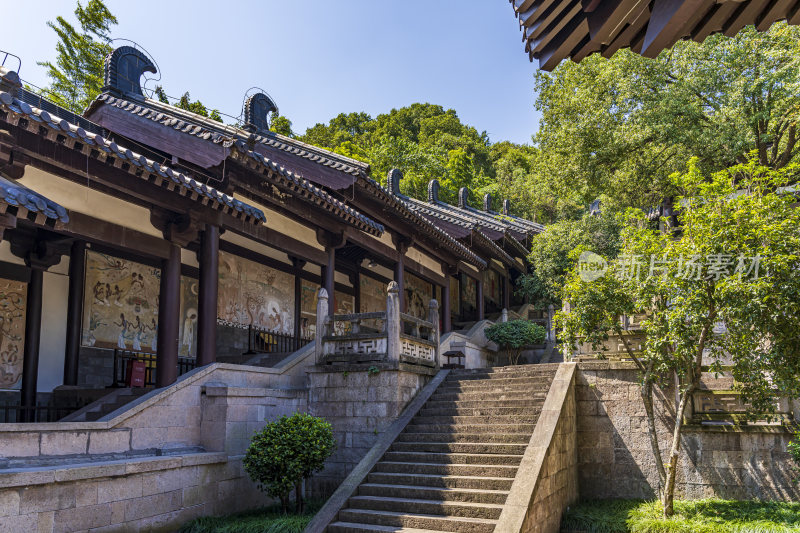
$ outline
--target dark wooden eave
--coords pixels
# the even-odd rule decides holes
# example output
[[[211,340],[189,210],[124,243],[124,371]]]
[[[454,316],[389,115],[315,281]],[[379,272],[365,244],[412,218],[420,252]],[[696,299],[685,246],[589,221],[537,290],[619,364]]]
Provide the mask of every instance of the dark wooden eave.
[[[525,49],[531,61],[537,60],[541,69],[550,71],[566,58],[578,62],[590,54],[597,52],[608,58],[621,48],[627,48],[646,57],[653,58],[683,38],[701,42],[711,34],[720,33],[732,37],[748,25],[754,25],[760,31],[766,31],[775,22],[786,19],[789,24],[800,24],[800,0],[525,0],[510,0],[521,27]]]

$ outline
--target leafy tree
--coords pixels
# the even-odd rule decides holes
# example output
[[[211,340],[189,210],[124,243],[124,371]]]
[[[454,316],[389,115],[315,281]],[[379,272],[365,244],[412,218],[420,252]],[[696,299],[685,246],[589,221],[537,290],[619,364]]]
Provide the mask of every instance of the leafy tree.
[[[462,187],[468,187],[472,181],[473,177],[473,169],[471,157],[462,149],[456,149],[448,151],[447,172],[442,184],[447,191],[457,191]]]
[[[564,220],[548,225],[543,233],[537,236],[533,241],[528,261],[531,266],[530,274],[523,276],[518,282],[518,291],[526,296],[538,306],[545,307],[550,304],[560,306],[562,298],[561,292],[570,271],[574,268],[582,251],[589,250],[608,258],[616,258],[621,245],[619,235],[622,228],[621,217],[605,211],[599,217],[587,214],[576,220]]]
[[[678,192],[668,177],[692,157],[697,157],[700,168],[707,174],[746,161],[748,152],[757,149],[760,164],[780,169],[798,158],[797,122],[800,117],[800,28],[777,23],[766,33],[749,26],[732,39],[717,34],[700,43],[682,40],[653,60],[622,50],[609,59],[591,55],[580,63],[564,62],[551,73],[536,72],[537,107],[543,114],[535,142],[540,155],[529,181],[568,204],[585,205],[599,197],[610,207],[646,207],[655,205],[664,197]]]
[[[294,133],[292,130],[292,123],[287,117],[280,115],[274,115],[270,122],[270,130],[276,133],[289,137],[294,137]]]
[[[584,282],[577,267],[571,272],[563,292],[571,307],[569,313],[556,315],[568,347],[581,340],[596,345],[608,338],[608,331],[620,331],[617,325],[619,314],[637,312],[647,315],[642,325],[647,340],[638,354],[622,334],[621,342],[642,373],[642,390],[656,465],[664,465],[655,428],[653,409],[653,386],[659,376],[674,376],[678,395],[672,439],[667,446],[666,469],[659,468],[663,489],[664,516],[673,515],[674,486],[686,408],[700,381],[705,363],[710,362],[710,371],[720,371],[722,363],[730,364],[737,386],[755,413],[773,413],[777,396],[797,397],[800,392],[800,341],[796,325],[800,319],[800,279],[796,274],[800,264],[800,211],[793,206],[794,198],[781,189],[795,180],[800,169],[793,165],[777,171],[759,165],[757,159],[708,175],[703,173],[694,159],[685,173],[673,176],[673,185],[687,192],[680,200],[680,227],[654,230],[642,211],[632,210],[622,236],[622,252],[602,278]]]
[[[117,24],[117,20],[101,0],[89,0],[85,6],[78,2],[74,13],[78,21],[79,27],[73,25],[60,15],[55,21],[50,21],[46,24],[56,32],[58,39],[55,62],[46,61],[37,63],[45,67],[51,84],[43,90],[43,95],[57,104],[79,115],[100,92],[104,82],[104,58],[112,51],[110,36],[111,27]]]
[[[325,460],[334,452],[336,446],[331,425],[324,420],[304,413],[296,413],[291,416],[283,416],[277,421],[269,423],[259,432],[255,434],[243,460],[243,466],[250,477],[260,488],[271,496],[280,498],[284,512],[288,509],[289,494],[292,489],[296,489],[296,499],[297,512],[302,512],[303,502],[301,482],[323,468]]]
[[[521,354],[524,348],[529,345],[539,344],[543,343],[546,337],[546,331],[541,325],[525,320],[514,320],[505,322],[498,322],[486,328],[485,331],[486,338],[499,346],[507,355],[512,365],[517,365]]]
[[[792,458],[793,464],[792,470],[795,476],[794,480],[795,484],[800,484],[800,429],[795,431],[793,440],[789,442],[787,448]]]

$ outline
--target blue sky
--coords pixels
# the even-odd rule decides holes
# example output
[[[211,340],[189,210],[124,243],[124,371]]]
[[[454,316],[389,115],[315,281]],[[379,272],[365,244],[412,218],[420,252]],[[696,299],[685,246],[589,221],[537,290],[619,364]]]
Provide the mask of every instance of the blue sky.
[[[135,1],[107,0],[106,4],[120,21],[112,36],[134,40],[152,55],[161,69],[161,82],[169,95],[178,96],[188,89],[192,97],[235,117],[240,113],[244,92],[255,85],[266,90],[276,101],[282,113],[292,120],[298,132],[318,122],[326,122],[340,112],[365,111],[373,115],[416,102],[428,102],[455,109],[463,121],[489,133],[492,142],[507,140],[528,144],[539,123],[534,107],[533,77],[536,67],[527,59],[512,8],[506,0],[410,0],[394,1],[374,0],[234,1]],[[48,81],[37,61],[54,58],[56,38],[45,22],[61,14],[73,19],[74,2],[65,0],[34,0],[26,2],[9,2],[3,9],[7,22],[0,37],[0,49],[22,57],[21,78],[40,86]]]

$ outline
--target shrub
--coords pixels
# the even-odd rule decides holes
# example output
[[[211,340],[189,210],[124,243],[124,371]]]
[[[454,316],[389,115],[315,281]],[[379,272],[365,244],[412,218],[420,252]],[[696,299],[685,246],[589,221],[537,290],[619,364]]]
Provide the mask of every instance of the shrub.
[[[297,498],[296,503],[298,512],[302,512],[303,502],[301,482],[323,468],[325,460],[334,452],[335,446],[331,425],[325,420],[303,413],[296,413],[291,416],[284,416],[277,421],[268,424],[259,432],[254,435],[243,461],[244,468],[252,480],[258,484],[259,489],[274,497],[280,498],[283,510],[287,511],[290,491],[295,487]]]
[[[540,344],[546,339],[546,331],[542,326],[525,320],[514,320],[506,322],[500,322],[486,328],[485,333],[487,339],[497,344],[508,356],[509,360],[512,365],[516,365],[525,346],[535,344]]]

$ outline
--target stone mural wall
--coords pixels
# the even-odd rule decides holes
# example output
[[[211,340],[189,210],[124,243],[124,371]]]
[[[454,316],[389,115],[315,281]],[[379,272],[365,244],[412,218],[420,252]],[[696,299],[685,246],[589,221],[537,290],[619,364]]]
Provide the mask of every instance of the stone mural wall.
[[[25,313],[27,298],[27,283],[5,279],[0,279],[0,389],[18,390],[21,386],[23,367],[24,340],[25,324]]]

